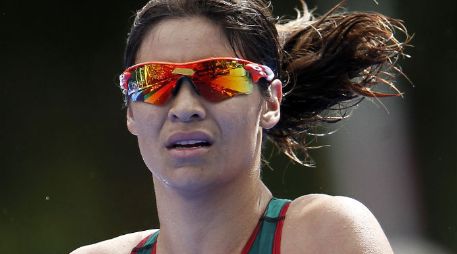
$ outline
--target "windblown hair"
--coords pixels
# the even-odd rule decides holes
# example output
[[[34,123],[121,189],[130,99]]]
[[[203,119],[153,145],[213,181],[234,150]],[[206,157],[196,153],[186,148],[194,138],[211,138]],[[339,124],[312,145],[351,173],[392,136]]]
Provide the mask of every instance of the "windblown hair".
[[[274,18],[271,12],[271,4],[263,0],[151,0],[138,12],[128,37],[124,60],[125,67],[133,65],[139,48],[144,36],[154,24],[164,19],[194,16],[203,16],[221,26],[233,49],[242,58],[269,66],[283,82],[284,97],[281,106],[281,118],[278,124],[265,132],[269,140],[292,160],[305,165],[310,165],[308,141],[309,135],[315,127],[323,123],[333,123],[345,118],[347,110],[365,97],[380,97],[401,95],[393,83],[396,73],[403,74],[396,65],[397,59],[404,55],[403,51],[410,39],[402,22],[378,13],[342,12],[339,4],[322,17],[315,18],[308,10],[305,3],[301,0],[303,8],[296,19],[284,22]],[[375,85],[383,85],[391,89],[389,93],[377,92],[372,89]],[[398,31],[403,35],[403,43],[394,37]],[[264,96],[268,97],[267,86],[261,86]]]

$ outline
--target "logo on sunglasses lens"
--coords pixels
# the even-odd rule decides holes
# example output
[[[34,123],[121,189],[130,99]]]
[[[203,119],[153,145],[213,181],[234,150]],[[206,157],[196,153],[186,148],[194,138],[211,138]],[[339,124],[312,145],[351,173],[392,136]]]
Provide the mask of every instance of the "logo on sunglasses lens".
[[[193,69],[187,68],[175,68],[172,73],[175,74],[185,75],[187,76],[191,76],[196,72]]]

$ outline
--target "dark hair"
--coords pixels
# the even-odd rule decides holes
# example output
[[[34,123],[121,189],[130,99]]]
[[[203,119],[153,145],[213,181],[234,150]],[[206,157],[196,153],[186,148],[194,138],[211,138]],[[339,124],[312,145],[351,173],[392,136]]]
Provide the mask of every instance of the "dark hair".
[[[377,97],[400,95],[392,82],[394,72],[402,73],[395,65],[398,57],[403,55],[403,48],[410,39],[401,21],[387,17],[379,13],[339,12],[339,5],[321,17],[315,19],[308,10],[305,3],[301,0],[303,10],[296,19],[289,21],[280,21],[272,16],[269,2],[261,0],[151,0],[137,13],[128,37],[124,58],[124,67],[134,65],[137,52],[144,36],[155,23],[167,18],[203,16],[221,26],[235,53],[239,52],[242,58],[269,66],[284,83],[284,97],[281,107],[281,119],[275,127],[265,131],[269,140],[294,161],[310,166],[309,160],[307,138],[311,130],[319,124],[339,121],[345,117],[345,109],[356,104],[357,100],[366,96]],[[388,94],[373,91],[370,88],[378,84],[384,84],[394,89],[394,93]],[[405,33],[405,42],[400,42],[393,36],[396,30]]]

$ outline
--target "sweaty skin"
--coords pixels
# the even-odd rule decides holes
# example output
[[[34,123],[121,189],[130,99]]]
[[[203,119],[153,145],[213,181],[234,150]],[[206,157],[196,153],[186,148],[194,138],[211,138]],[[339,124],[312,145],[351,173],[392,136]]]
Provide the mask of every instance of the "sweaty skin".
[[[271,85],[271,99],[265,100],[256,86],[252,94],[239,96],[217,103],[208,102],[197,94],[189,83],[184,82],[176,95],[166,105],[158,106],[142,103],[131,103],[127,111],[127,126],[131,133],[137,137],[142,157],[152,174],[161,229],[157,253],[217,254],[240,253],[272,195],[260,178],[260,154],[263,129],[272,128],[279,120],[280,114],[279,107],[282,95],[281,82],[275,79]],[[392,253],[389,243],[379,224],[367,208],[353,199],[323,195],[307,195],[296,199],[291,203],[284,224],[281,252],[289,254],[324,253],[352,254],[357,253]],[[154,26],[145,37],[137,55],[136,63],[151,61],[184,62],[211,57],[236,57],[220,27],[203,17],[187,17],[163,20]],[[136,244],[153,231],[141,231],[76,249],[72,254],[128,254]],[[176,133],[197,132],[205,133],[212,141],[212,146],[184,155],[178,151],[178,155],[165,147],[167,140]]]

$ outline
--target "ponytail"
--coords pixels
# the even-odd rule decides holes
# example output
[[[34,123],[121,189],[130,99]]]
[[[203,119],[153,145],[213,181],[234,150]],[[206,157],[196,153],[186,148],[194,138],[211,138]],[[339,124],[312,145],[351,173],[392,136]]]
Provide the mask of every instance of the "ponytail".
[[[303,11],[295,20],[276,25],[279,35],[283,53],[281,61],[280,74],[285,81],[283,102],[281,106],[281,119],[275,127],[266,131],[268,138],[283,152],[293,160],[301,164],[312,166],[309,155],[307,140],[312,129],[322,123],[333,123],[345,118],[347,110],[358,103],[365,97],[378,97],[397,96],[401,95],[393,83],[395,73],[403,74],[396,64],[400,56],[406,56],[403,52],[404,48],[410,40],[402,21],[387,17],[379,13],[345,12],[338,13],[341,4],[335,7],[322,17],[315,19],[308,11],[303,0]],[[384,86],[389,88],[390,92],[382,92],[373,90],[373,86]],[[403,43],[394,37],[396,32],[400,32],[406,36]]]

